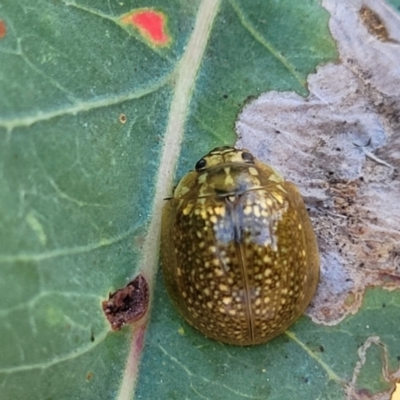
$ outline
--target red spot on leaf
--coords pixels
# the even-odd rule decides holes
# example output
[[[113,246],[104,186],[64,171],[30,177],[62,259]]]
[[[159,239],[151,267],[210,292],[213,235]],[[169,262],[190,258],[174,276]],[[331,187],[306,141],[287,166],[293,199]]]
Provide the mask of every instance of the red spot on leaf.
[[[122,23],[134,26],[145,39],[150,42],[151,45],[161,47],[168,46],[170,41],[170,37],[167,32],[167,19],[164,13],[149,9],[141,9],[125,14],[122,18]]]
[[[7,30],[5,22],[2,20],[0,20],[0,39],[4,38],[6,35],[7,34]]]

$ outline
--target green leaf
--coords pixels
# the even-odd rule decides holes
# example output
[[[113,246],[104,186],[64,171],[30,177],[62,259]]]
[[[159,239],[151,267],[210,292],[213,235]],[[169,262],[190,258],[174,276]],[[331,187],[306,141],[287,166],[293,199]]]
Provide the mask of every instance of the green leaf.
[[[181,56],[197,11],[196,5],[185,5],[179,14],[180,2],[153,4],[175,21],[167,27],[174,40],[169,49],[156,51],[121,28],[118,18],[139,5],[105,2],[100,6],[59,1],[39,1],[33,8],[29,1],[3,3],[0,7],[0,16],[7,33],[0,41],[1,62],[0,83],[0,157],[1,161],[0,190],[0,336],[3,344],[0,349],[0,378],[3,398],[80,398],[91,399],[108,398],[119,393],[131,340],[129,328],[112,334],[101,308],[101,302],[107,298],[109,292],[123,286],[137,274],[142,241],[147,229],[159,166],[159,153],[168,117],[172,91],[171,76]]]
[[[368,361],[360,366],[358,386],[374,393],[388,389],[387,382],[371,382],[380,370],[382,353],[386,355],[391,369],[399,367],[395,357],[400,351],[394,335],[400,300],[398,293],[370,290],[360,313],[333,327],[318,326],[304,317],[286,334],[262,347],[237,348],[210,341],[188,326],[171,307],[159,275],[156,279],[159,225],[163,199],[170,195],[175,173],[181,177],[205,153],[217,145],[234,144],[236,138],[234,128],[239,113],[250,100],[267,91],[293,91],[307,96],[307,77],[320,64],[337,60],[337,52],[328,29],[328,14],[318,1],[215,1],[156,0],[150,4],[142,1],[44,0],[0,3],[0,339],[0,388],[4,399],[50,398],[65,399],[133,399],[142,350],[143,330],[150,324],[135,397],[145,399],[214,399],[343,398],[359,358],[356,352],[374,332],[382,340],[365,349]],[[147,279],[153,294],[152,317],[113,333],[100,307],[110,292],[124,286],[140,272]],[[133,17],[146,10],[164,23],[160,40],[137,26]]]
[[[388,0],[388,3],[392,5],[394,7],[398,9],[396,10],[400,10],[400,1],[398,0]]]
[[[382,369],[389,367],[392,372],[398,367],[398,358],[400,354],[400,344],[397,337],[400,296],[383,290],[368,290],[362,307],[357,314],[332,327],[313,324],[307,317],[303,317],[286,333],[264,345],[244,348],[224,345],[207,339],[183,321],[169,303],[161,279],[157,286],[157,293],[151,325],[148,333],[137,395],[138,399],[174,398],[179,399],[267,399],[343,399],[352,392],[349,387],[354,377],[355,388],[360,392],[375,394],[387,389],[391,386],[380,377]],[[355,372],[359,358],[358,349],[367,355],[359,372]],[[362,346],[372,335],[379,336],[380,340],[372,343],[364,350]],[[390,365],[386,364],[385,357],[389,358]]]

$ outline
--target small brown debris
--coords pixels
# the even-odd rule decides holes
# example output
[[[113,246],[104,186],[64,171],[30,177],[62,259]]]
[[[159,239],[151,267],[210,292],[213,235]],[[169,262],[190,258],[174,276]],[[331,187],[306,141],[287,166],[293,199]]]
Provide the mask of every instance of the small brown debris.
[[[371,9],[365,6],[360,9],[359,13],[361,20],[367,29],[370,34],[374,36],[379,40],[383,42],[397,42],[390,38],[388,31],[381,18]]]
[[[125,114],[121,113],[119,116],[119,121],[123,124],[125,124],[127,120],[127,118]]]
[[[86,376],[86,380],[89,381],[93,378],[93,372],[91,372],[89,371]]]
[[[128,323],[132,323],[138,321],[146,312],[148,308],[149,296],[149,290],[148,285],[145,279],[142,275],[138,275],[134,280],[130,282],[124,287],[114,292],[109,294],[109,300],[103,301],[102,306],[103,310],[107,318],[111,325],[111,328],[116,331],[121,329],[122,326]]]

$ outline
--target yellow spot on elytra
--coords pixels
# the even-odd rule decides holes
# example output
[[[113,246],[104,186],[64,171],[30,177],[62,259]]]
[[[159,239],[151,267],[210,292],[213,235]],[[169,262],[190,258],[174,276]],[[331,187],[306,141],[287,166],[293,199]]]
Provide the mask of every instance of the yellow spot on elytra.
[[[248,170],[250,174],[254,176],[258,176],[258,172],[256,168],[252,167],[251,166]]]
[[[271,298],[267,296],[265,297],[264,298],[264,303],[267,304],[269,303],[271,299],[269,299]]]
[[[253,212],[255,217],[260,218],[261,216],[260,209],[258,205],[254,205],[256,206],[253,206]]]
[[[273,202],[269,197],[268,199],[267,197],[266,202],[269,207],[272,207],[273,206]]]
[[[228,314],[232,316],[236,315],[236,310],[232,309],[228,311]]]
[[[271,195],[280,203],[278,204],[283,204],[283,198],[279,193],[275,192],[271,192]]]
[[[193,204],[189,203],[185,208],[183,211],[184,216],[185,215],[187,215],[192,211],[193,207]]]
[[[268,179],[273,182],[282,182],[282,180],[281,176],[278,175],[274,173],[270,175]]]
[[[181,185],[183,186],[178,186],[174,192],[174,196],[177,197],[183,196],[189,192],[191,190],[186,186],[185,186]]]
[[[285,193],[287,193],[287,191],[279,184],[275,186],[277,187],[277,188]]]
[[[223,207],[215,207],[214,210],[215,214],[219,216],[223,216],[221,217],[225,216],[225,208]]]
[[[222,302],[226,305],[230,305],[232,302],[232,297],[224,297],[222,300]]]
[[[223,284],[219,284],[218,288],[222,291],[227,292],[229,291],[229,289],[227,285]]]
[[[252,213],[252,207],[248,205],[243,209],[243,213],[248,216],[249,215]]]
[[[269,268],[267,268],[264,272],[265,277],[267,277],[271,275],[272,274],[272,270]]]
[[[263,261],[266,263],[271,263],[272,260],[270,256],[266,255],[263,257]]]
[[[210,309],[214,308],[213,307],[213,302],[209,301],[208,303],[207,301],[207,307]]]

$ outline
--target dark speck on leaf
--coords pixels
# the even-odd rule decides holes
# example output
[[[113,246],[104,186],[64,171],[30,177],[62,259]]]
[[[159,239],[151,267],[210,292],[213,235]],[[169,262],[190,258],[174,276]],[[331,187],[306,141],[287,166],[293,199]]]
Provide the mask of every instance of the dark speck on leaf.
[[[255,97],[257,96],[252,95],[248,95],[245,100],[244,103],[245,104],[249,103],[257,98]]]
[[[92,372],[88,372],[86,376],[86,380],[88,381],[92,379],[93,377],[93,373]]]

